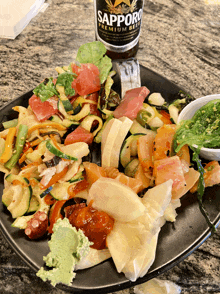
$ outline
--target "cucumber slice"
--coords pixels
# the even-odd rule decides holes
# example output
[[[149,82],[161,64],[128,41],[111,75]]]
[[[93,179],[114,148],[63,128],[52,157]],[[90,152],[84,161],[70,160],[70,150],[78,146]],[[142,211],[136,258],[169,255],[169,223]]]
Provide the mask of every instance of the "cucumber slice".
[[[11,213],[13,218],[16,218],[24,215],[28,210],[30,204],[30,200],[32,195],[32,190],[31,186],[25,187],[20,186],[22,185],[16,185],[16,192],[18,192],[13,195],[13,199],[12,201],[8,207],[8,209]]]
[[[133,134],[140,134],[140,133],[144,134],[148,134],[154,132],[155,134],[155,132],[149,129],[147,129],[142,126],[138,123],[136,119],[134,119],[133,123],[130,129],[130,133]]]
[[[8,188],[3,190],[2,201],[3,204],[7,207],[9,206],[13,199],[13,196],[15,192],[14,189],[15,186],[12,185]]]
[[[84,178],[83,173],[84,167],[82,163],[81,165],[78,172],[68,181],[71,183],[75,183],[83,180]]]
[[[171,104],[168,108],[170,116],[170,120],[173,121],[171,122],[177,124],[179,113],[179,112],[178,108]]]
[[[58,149],[54,146],[51,140],[48,140],[46,143],[46,147],[50,152],[59,157],[64,159],[75,160],[76,162],[77,158],[70,155],[64,153]]]
[[[143,103],[143,105],[142,110],[147,111],[151,116],[151,120],[154,116],[155,118],[155,107],[151,106],[147,103]]]
[[[155,131],[160,127],[164,125],[163,121],[158,117],[154,117],[149,123],[150,128],[154,131]]]
[[[10,183],[11,183],[15,180],[19,181],[21,184],[28,186],[29,184],[29,183],[28,179],[23,177],[19,175],[11,174],[12,173],[8,174],[5,178],[5,180],[6,180]]]
[[[39,185],[39,180],[35,178],[34,179],[33,177],[32,182],[35,181],[35,183],[32,187],[32,194],[37,197],[38,201],[39,202],[42,197],[43,199],[45,195],[46,196],[51,191],[53,187],[51,186],[45,190],[42,190]]]
[[[17,217],[15,221],[13,222],[11,226],[14,227],[21,229],[25,229],[27,226],[27,222],[33,218],[33,215],[29,215],[27,216],[23,216]]]
[[[84,180],[84,178],[83,174],[84,168],[83,164],[81,164],[78,169],[78,172],[75,174],[68,180],[70,183],[74,183]]]
[[[39,181],[35,178],[31,179],[36,181],[36,185],[33,185],[32,188],[32,196],[35,196],[38,202],[38,209],[35,211],[42,211],[48,214],[50,206],[50,205],[45,202],[45,197],[41,198],[40,195],[42,192],[42,191],[39,186]],[[15,221],[12,223],[12,227],[16,227],[20,229],[24,229],[27,227],[27,223],[32,217],[33,219],[35,212],[33,215],[21,216],[17,217]],[[30,210],[26,211],[29,212],[29,211]]]
[[[38,199],[38,194],[39,196],[41,192],[42,194],[42,189],[41,191],[39,184],[40,181],[36,178],[32,178],[32,194],[36,196]]]
[[[34,217],[34,213],[33,215],[23,216],[17,217],[15,221],[12,223],[12,227],[16,227],[20,229],[25,229],[27,226],[28,221],[32,219]],[[50,205],[46,204],[44,198],[40,198],[40,196],[39,195],[35,195],[38,200],[39,204],[38,210],[35,212],[40,211],[42,211],[46,213],[46,215],[49,211]]]
[[[58,117],[57,115],[54,115],[50,117],[50,120],[54,122],[58,123],[68,128],[72,125],[77,125],[81,124],[79,122],[75,122],[68,119],[63,119],[63,120]]]
[[[52,115],[49,119],[51,121],[62,124],[62,119],[60,118],[56,115]]]
[[[69,111],[73,112],[73,107],[69,100],[65,94],[65,90],[63,86],[57,85],[56,88],[60,95],[60,99],[63,105],[66,112],[70,112]]]
[[[146,134],[142,134],[138,133],[130,136],[125,140],[122,146],[120,154],[120,161],[123,167],[127,167],[126,166],[131,160],[131,144],[134,140],[138,140],[138,138],[145,135]]]
[[[94,139],[95,143],[101,143],[103,130],[104,130],[107,124],[113,117],[112,115],[108,117],[104,123],[100,131],[99,131]]]
[[[68,98],[64,100],[62,98],[61,100],[65,110],[68,114],[68,112],[73,112],[73,107]]]
[[[157,92],[153,93],[148,97],[148,102],[153,105],[160,106],[164,105],[165,104],[165,100],[162,96],[161,93],[155,93]]]
[[[131,157],[137,157],[138,155],[137,144],[137,140],[133,140],[131,143],[130,147]]]
[[[62,124],[64,126],[68,128],[72,126],[73,125],[77,126],[81,123],[74,121],[72,121],[68,119],[63,119]]]
[[[30,198],[30,203],[29,207],[27,211],[27,213],[36,212],[38,210],[39,206],[39,202],[36,196],[32,195],[31,200]]]
[[[70,183],[76,183],[81,181],[84,180],[84,176],[83,178],[82,173],[78,173],[82,175],[80,176],[77,175],[69,180]]]
[[[132,160],[126,165],[124,172],[125,174],[126,175],[133,178],[134,177],[137,170],[139,164],[139,160],[136,158]]]
[[[69,120],[75,121],[79,121],[83,118],[87,116],[90,112],[90,105],[89,103],[85,104],[84,104],[79,113],[78,113],[74,115],[68,114],[65,109],[62,103],[61,104],[59,99],[58,104],[58,109],[65,118]]]
[[[53,185],[53,188],[50,193],[54,199],[59,200],[68,200],[69,198],[68,189],[70,185],[74,185],[69,182],[65,182],[63,183],[57,183]]]
[[[72,158],[75,158],[75,160],[81,159],[83,157],[88,155],[90,151],[87,143],[83,142],[77,142],[67,145],[64,146],[64,145],[61,146],[62,152],[66,155]]]

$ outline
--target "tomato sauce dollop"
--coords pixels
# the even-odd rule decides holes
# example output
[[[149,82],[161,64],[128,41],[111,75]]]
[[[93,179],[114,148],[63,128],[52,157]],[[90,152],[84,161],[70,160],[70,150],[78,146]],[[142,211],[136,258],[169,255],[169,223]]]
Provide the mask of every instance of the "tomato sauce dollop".
[[[86,206],[85,202],[78,204],[72,205],[65,208],[65,215],[69,220],[72,226],[76,227],[76,229],[81,229],[88,238],[94,244],[90,247],[100,250],[106,248],[106,238],[113,228],[114,223],[114,219],[110,217],[107,213],[95,209],[90,205]]]

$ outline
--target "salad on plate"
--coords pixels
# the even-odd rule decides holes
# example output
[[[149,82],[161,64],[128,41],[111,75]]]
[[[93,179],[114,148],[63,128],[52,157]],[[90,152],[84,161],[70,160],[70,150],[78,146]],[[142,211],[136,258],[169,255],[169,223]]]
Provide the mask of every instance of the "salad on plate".
[[[174,222],[177,216],[176,209],[181,205],[180,198],[189,191],[194,192],[199,191],[202,183],[205,188],[220,183],[220,167],[217,161],[208,162],[202,172],[193,164],[190,148],[186,143],[179,148],[175,136],[179,126],[176,124],[179,111],[194,98],[181,91],[175,101],[168,104],[160,93],[152,93],[144,86],[128,90],[122,98],[112,87],[114,83],[111,59],[106,54],[106,49],[101,42],[93,42],[82,45],[79,49],[75,61],[68,66],[56,68],[59,76],[47,78],[34,89],[28,107],[16,106],[12,109],[19,114],[17,118],[3,123],[0,135],[0,170],[5,174],[2,201],[13,219],[12,226],[23,231],[25,236],[31,240],[49,238],[50,253],[43,258],[48,268],[41,268],[36,274],[45,281],[49,280],[54,285],[61,283],[70,285],[75,275],[74,271],[94,266],[112,257],[118,273],[124,273],[127,279],[134,281],[145,275],[154,262],[159,232],[166,221]],[[200,161],[198,157],[196,161],[199,168]],[[97,155],[100,161],[93,160]]]

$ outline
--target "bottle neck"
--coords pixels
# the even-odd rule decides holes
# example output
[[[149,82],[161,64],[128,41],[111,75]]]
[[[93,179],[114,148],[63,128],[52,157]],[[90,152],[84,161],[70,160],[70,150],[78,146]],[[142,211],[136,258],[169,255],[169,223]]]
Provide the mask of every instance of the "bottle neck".
[[[108,49],[106,54],[110,57],[110,58],[114,60],[115,59],[127,59],[135,57],[137,53],[139,46],[139,41],[134,47],[127,51],[121,53],[115,52],[109,50]]]

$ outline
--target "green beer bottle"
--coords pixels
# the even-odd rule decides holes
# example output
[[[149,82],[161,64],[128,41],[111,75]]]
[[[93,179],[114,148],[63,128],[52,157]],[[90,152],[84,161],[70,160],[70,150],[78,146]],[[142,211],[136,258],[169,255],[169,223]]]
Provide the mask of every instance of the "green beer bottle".
[[[144,0],[94,0],[95,17],[95,21],[96,39],[104,44],[107,50],[107,54],[110,58],[115,59],[127,59],[135,56],[138,50],[141,25],[142,20],[143,8]]]

